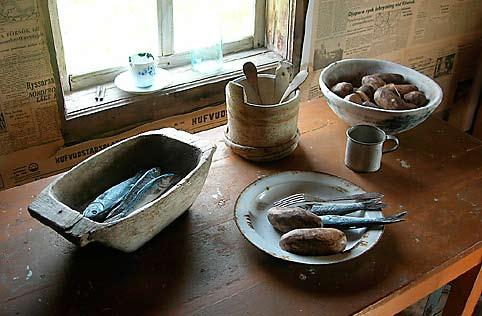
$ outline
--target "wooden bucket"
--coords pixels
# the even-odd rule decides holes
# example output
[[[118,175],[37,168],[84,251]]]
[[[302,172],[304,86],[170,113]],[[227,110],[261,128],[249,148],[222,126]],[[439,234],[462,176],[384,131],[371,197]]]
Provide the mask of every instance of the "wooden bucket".
[[[259,161],[276,160],[288,155],[296,148],[299,137],[297,137],[297,124],[300,98],[300,94],[298,90],[292,93],[284,103],[277,104],[286,87],[275,87],[275,75],[260,74],[258,78],[261,98],[265,104],[255,104],[250,102],[245,90],[250,88],[244,76],[228,83],[226,87],[226,98],[228,121],[226,133],[227,145],[237,153],[244,157],[240,148],[249,147],[250,154],[247,159]],[[270,152],[269,157],[263,158],[266,152]],[[257,157],[256,148],[259,148],[259,157]],[[291,148],[288,153],[286,147]],[[279,150],[280,156],[276,155]]]

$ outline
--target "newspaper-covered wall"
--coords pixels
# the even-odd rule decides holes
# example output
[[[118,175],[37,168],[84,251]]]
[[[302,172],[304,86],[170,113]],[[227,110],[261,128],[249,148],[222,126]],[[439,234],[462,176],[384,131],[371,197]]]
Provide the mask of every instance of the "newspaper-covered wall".
[[[46,41],[45,33],[36,0],[6,0],[0,2],[0,141],[0,156],[26,148],[62,139],[60,128],[57,102],[55,96],[55,84]]]
[[[461,92],[466,91],[482,49],[482,0],[406,0],[402,1],[346,0],[309,0],[312,18],[307,23],[309,43],[303,51],[303,60],[307,60],[310,76],[302,90],[304,100],[320,96],[318,79],[321,69],[332,61],[357,56],[382,58],[408,65],[436,79],[444,89],[446,102],[450,102]],[[148,129],[172,126],[189,131],[197,131],[224,124],[226,119],[221,106],[162,121],[106,139],[96,139],[70,147],[65,147],[61,132],[54,77],[47,44],[42,11],[38,4],[47,5],[39,0],[1,0],[0,8],[0,190],[22,184],[66,170],[95,152],[123,138]],[[199,125],[197,116],[203,120]]]
[[[226,113],[225,104],[208,107],[189,113],[151,122],[112,136],[93,139],[71,146],[65,147],[61,132],[59,108],[56,98],[56,86],[48,46],[44,23],[46,3],[39,0],[0,0],[0,175],[0,191],[65,171],[97,152],[127,138],[149,130],[167,127],[173,127],[193,133],[226,124]]]
[[[308,56],[303,57],[308,60],[310,75],[302,90],[302,98],[306,100],[322,96],[318,83],[320,71],[330,63],[344,58],[365,57],[386,59],[409,66],[435,79],[441,86],[445,95],[442,109],[452,102],[458,84],[472,76],[471,71],[479,61],[477,54],[482,48],[482,0],[399,0],[393,1],[371,0],[310,0],[313,11],[311,46]]]
[[[172,127],[189,132],[194,133],[226,124],[227,117],[225,103],[214,106],[208,107],[189,113],[147,123],[137,127],[113,136],[97,138],[67,147],[63,147],[64,141],[60,140],[16,151],[7,155],[0,155],[0,191],[9,188],[36,180],[62,172],[67,170],[96,153],[122,140],[147,131],[167,127]]]

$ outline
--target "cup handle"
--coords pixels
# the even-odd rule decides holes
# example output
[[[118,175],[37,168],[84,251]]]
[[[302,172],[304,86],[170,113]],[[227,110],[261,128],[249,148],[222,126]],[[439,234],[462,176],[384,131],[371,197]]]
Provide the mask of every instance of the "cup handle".
[[[390,140],[396,143],[391,147],[383,150],[383,153],[387,153],[392,152],[398,149],[399,147],[399,141],[397,137],[392,135],[386,135],[386,137],[385,141],[389,141]]]

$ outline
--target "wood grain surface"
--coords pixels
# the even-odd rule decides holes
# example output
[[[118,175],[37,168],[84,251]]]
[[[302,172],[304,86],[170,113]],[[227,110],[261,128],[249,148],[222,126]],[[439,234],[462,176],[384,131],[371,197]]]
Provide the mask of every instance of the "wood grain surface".
[[[33,199],[54,177],[41,180],[0,193],[0,314],[7,315],[322,315],[378,314],[377,309],[386,314],[395,313],[433,291],[438,284],[435,280],[449,281],[471,269],[481,261],[482,157],[482,143],[436,118],[431,118],[413,130],[399,135],[401,147],[398,151],[384,155],[381,169],[378,173],[362,174],[354,173],[343,165],[346,125],[334,115],[322,100],[302,104],[299,120],[301,134],[300,145],[291,156],[277,162],[259,164],[247,161],[233,154],[222,142],[223,127],[200,133],[201,137],[215,141],[218,147],[203,191],[189,210],[142,248],[132,254],[125,254],[96,245],[78,249],[52,230],[30,217],[25,209]],[[258,250],[243,238],[233,220],[233,209],[239,193],[250,183],[263,176],[286,170],[309,170],[325,172],[345,178],[369,191],[384,192],[388,207],[383,210],[387,216],[405,209],[409,211],[406,223],[388,226],[376,247],[355,260],[331,266],[316,267],[289,263],[273,258]],[[391,304],[406,293],[410,294],[407,299]],[[449,277],[442,277],[450,270]]]

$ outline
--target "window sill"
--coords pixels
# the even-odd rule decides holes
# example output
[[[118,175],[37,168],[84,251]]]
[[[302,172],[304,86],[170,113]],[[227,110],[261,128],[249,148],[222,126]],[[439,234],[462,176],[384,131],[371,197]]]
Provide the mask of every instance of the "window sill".
[[[247,60],[251,61],[257,66],[259,71],[265,72],[274,70],[283,57],[264,48],[229,55],[224,58],[223,70],[215,74],[203,75],[192,71],[190,66],[177,67],[167,70],[173,75],[172,84],[161,91],[147,95],[134,95],[121,91],[112,83],[106,84],[107,89],[104,100],[100,102],[95,102],[95,87],[72,92],[65,95],[65,106],[66,120],[63,132],[66,143],[71,144],[93,138],[115,134],[142,124],[171,116],[187,113],[205,107],[219,104],[224,102],[224,88],[227,82],[242,75],[242,66]]]

